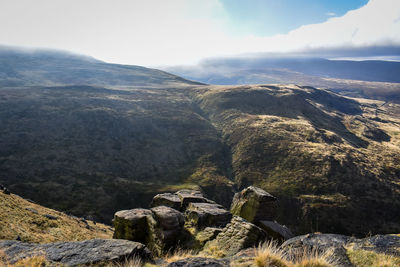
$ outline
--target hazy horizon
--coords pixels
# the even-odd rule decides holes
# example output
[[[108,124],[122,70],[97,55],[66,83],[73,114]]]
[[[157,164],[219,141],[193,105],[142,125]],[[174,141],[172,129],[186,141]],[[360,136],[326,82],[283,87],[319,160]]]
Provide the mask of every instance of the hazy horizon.
[[[360,59],[365,58],[398,60],[400,47],[400,2],[395,0],[379,0],[329,1],[317,0],[285,1],[256,0],[249,3],[244,1],[208,0],[204,1],[184,0],[161,1],[91,0],[84,1],[70,0],[40,0],[36,1],[20,0],[5,0],[0,3],[0,45],[32,48],[61,50],[93,57],[106,62],[135,65],[152,66],[196,64],[207,58],[226,57],[234,57],[242,55],[262,56],[266,54],[302,54],[330,58],[345,58]]]

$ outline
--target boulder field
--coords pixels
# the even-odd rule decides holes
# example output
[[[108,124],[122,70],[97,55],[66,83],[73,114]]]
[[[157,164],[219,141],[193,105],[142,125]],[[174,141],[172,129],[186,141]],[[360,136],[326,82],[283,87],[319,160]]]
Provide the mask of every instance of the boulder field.
[[[234,195],[230,210],[206,198],[200,191],[192,190],[181,190],[175,193],[165,193],[154,196],[149,209],[138,208],[116,212],[113,219],[114,235],[112,240],[97,239],[75,242],[64,242],[44,244],[25,243],[13,240],[0,241],[0,249],[4,254],[8,263],[14,263],[24,258],[44,255],[49,262],[58,263],[68,266],[102,264],[109,262],[120,262],[133,257],[139,258],[145,262],[165,266],[232,266],[240,262],[242,266],[251,266],[256,253],[256,247],[265,242],[274,240],[289,257],[307,250],[321,252],[330,251],[336,266],[354,266],[348,256],[347,249],[369,251],[397,256],[400,256],[400,235],[379,235],[362,239],[342,235],[314,233],[295,237],[287,227],[275,221],[276,212],[278,199],[261,189],[251,186]],[[162,260],[163,256],[176,251],[186,250],[202,252],[196,256],[180,258],[172,262],[166,262]]]

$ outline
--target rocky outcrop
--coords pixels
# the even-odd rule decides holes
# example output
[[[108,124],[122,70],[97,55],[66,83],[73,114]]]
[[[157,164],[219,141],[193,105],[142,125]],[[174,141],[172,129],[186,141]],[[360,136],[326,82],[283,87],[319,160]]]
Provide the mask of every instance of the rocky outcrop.
[[[256,223],[263,220],[268,221],[274,220],[276,211],[276,198],[262,189],[252,186],[250,186],[238,193],[236,193],[233,199],[231,207],[231,213],[241,217],[252,223]]]
[[[226,267],[230,266],[229,261],[230,260],[215,259],[209,258],[196,257],[192,258],[188,258],[179,260],[171,263],[166,266],[168,267]]]
[[[162,193],[164,194],[159,194],[154,197],[150,205],[151,207],[164,206],[170,207],[177,210],[181,210],[181,201],[178,195],[170,193]]]
[[[222,206],[218,204],[204,203],[190,203],[187,208],[185,214],[185,219],[187,224],[194,227],[198,229],[203,229],[207,227],[223,227],[227,225],[231,220],[232,216],[230,212],[228,211]]]
[[[282,242],[294,237],[292,233],[289,228],[274,221],[260,221],[257,225],[262,229],[271,237]]]
[[[205,246],[205,250],[212,251],[216,251],[216,253],[222,255],[231,256],[237,253],[241,250],[247,248],[257,246],[261,242],[266,241],[267,237],[266,233],[262,229],[238,216],[234,216],[231,222],[223,229],[221,233],[217,235],[216,239],[211,241],[207,242]]]
[[[151,253],[144,245],[139,243],[125,240],[114,240],[95,239],[76,242],[62,242],[46,244],[41,244],[25,243],[17,241],[0,241],[0,248],[5,254],[8,262],[12,264],[21,259],[34,256],[45,256],[48,261],[56,263],[60,263],[69,266],[84,265],[88,265],[101,262],[116,262],[123,261],[130,258],[137,257],[145,261],[151,259]]]

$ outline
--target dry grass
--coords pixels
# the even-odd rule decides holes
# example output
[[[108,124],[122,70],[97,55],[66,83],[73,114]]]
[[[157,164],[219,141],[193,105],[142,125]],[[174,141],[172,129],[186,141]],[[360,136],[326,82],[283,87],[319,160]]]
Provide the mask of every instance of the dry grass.
[[[66,241],[76,241],[88,239],[99,238],[108,239],[112,237],[112,231],[109,226],[102,224],[89,221],[86,223],[77,218],[71,217],[65,214],[30,202],[14,194],[8,195],[0,193],[0,214],[6,214],[0,221],[0,239],[14,239],[18,236],[25,242],[45,243],[49,242]],[[55,221],[43,216],[47,214],[57,217]]]
[[[308,250],[303,250],[302,253],[298,254],[293,257],[289,257],[286,252],[282,249],[278,247],[277,243],[273,242],[268,242],[259,246],[256,250],[254,261],[255,266],[260,267],[331,267],[335,266],[334,262],[330,258],[329,252],[325,253],[319,253],[315,250],[310,251]]]

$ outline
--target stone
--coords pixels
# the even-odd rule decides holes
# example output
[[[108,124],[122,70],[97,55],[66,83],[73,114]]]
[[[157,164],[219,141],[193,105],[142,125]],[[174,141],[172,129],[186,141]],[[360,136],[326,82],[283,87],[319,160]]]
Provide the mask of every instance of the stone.
[[[168,264],[167,267],[226,267],[230,266],[229,260],[223,259],[204,258],[202,257],[194,257],[192,258],[188,258],[179,260]]]
[[[200,247],[203,247],[207,242],[212,240],[216,238],[218,234],[222,232],[222,229],[220,228],[210,227],[206,227],[205,229],[201,231],[196,234],[195,239],[198,243]]]
[[[178,195],[170,193],[162,193],[164,194],[159,194],[154,197],[150,205],[151,207],[164,206],[170,207],[177,210],[181,210],[181,201]]]
[[[241,217],[252,223],[256,223],[263,220],[268,221],[273,221],[275,216],[276,210],[276,203],[277,199],[273,196],[260,188],[250,186],[238,193],[236,193],[232,201],[231,209],[231,213]]]
[[[12,264],[26,257],[40,256],[44,255],[49,262],[60,263],[68,266],[85,265],[107,262],[121,262],[128,258],[138,257],[144,261],[151,260],[152,257],[150,251],[142,244],[135,242],[124,240],[117,240],[94,239],[76,242],[62,242],[43,244],[24,243],[19,241],[0,241],[0,248],[5,254],[8,262]]]
[[[244,249],[257,246],[261,243],[267,240],[268,236],[266,234],[262,229],[238,216],[234,216],[230,223],[222,230],[214,240],[207,242],[205,246],[205,250],[213,252],[214,250],[214,254],[229,256],[233,255]]]
[[[230,222],[232,217],[231,213],[222,206],[218,204],[204,203],[190,203],[185,211],[185,215],[186,223],[191,226],[195,227],[200,230],[206,227],[224,227]]]
[[[161,255],[163,252],[167,252],[169,250],[173,250],[180,242],[183,236],[184,217],[182,213],[176,210],[169,207],[163,206],[151,208],[151,210],[153,213],[153,220],[148,220],[148,227],[149,239],[147,243],[150,249],[152,249],[157,255]]]
[[[200,191],[194,190],[183,189],[183,190],[178,191],[175,193],[179,198],[181,202],[181,206],[184,211],[189,204],[190,203],[207,203],[211,202],[211,201],[205,198]]]
[[[44,214],[43,216],[47,218],[48,219],[53,220],[57,220],[57,217],[49,214]]]
[[[281,242],[283,242],[295,236],[292,233],[289,228],[274,221],[260,221],[257,225],[262,229],[270,236],[274,239],[278,240]]]
[[[26,208],[26,210],[31,212],[35,214],[38,214],[38,211],[36,209],[32,208]]]
[[[152,210],[137,208],[139,209],[125,210],[119,211],[115,213],[113,221],[114,231],[113,238],[120,239],[124,239],[138,242],[142,243],[146,243],[148,234],[148,222],[147,218],[152,217]]]

